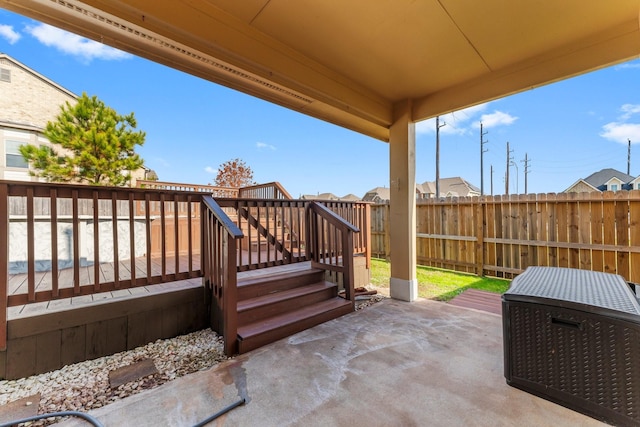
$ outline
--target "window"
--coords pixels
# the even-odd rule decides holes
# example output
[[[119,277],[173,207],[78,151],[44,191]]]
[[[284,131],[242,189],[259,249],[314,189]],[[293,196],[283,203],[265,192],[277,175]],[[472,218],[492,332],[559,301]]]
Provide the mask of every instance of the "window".
[[[2,68],[0,68],[0,81],[7,82],[11,82],[11,76],[10,69]]]
[[[618,185],[616,184],[611,184],[609,189],[611,190],[609,191],[618,191]]]
[[[6,163],[6,167],[24,168],[28,168],[28,164],[19,151],[19,147],[25,144],[20,142],[7,140],[5,141]]]

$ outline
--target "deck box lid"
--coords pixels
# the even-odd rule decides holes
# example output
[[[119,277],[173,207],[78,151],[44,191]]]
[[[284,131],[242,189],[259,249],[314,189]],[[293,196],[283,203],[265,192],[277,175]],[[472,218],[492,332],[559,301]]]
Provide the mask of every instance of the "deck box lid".
[[[555,306],[577,309],[592,312],[604,310],[624,313],[625,315],[640,316],[640,306],[634,294],[621,276],[615,274],[559,267],[528,267],[525,271],[514,279],[509,289],[503,296],[503,301],[540,302],[544,300],[545,304]]]

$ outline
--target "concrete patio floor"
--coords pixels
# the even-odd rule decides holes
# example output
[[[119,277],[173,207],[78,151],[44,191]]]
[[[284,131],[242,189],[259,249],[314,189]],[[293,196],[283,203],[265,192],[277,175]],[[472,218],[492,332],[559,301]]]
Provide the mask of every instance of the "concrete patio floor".
[[[245,396],[247,403],[232,410],[208,425],[215,426],[518,426],[598,426],[606,424],[506,385],[503,373],[502,330],[501,316],[424,299],[413,303],[385,300],[370,307],[302,332],[204,371],[180,378],[155,389],[132,396],[89,413],[108,426],[192,426]],[[89,425],[79,420],[72,420],[63,425]]]

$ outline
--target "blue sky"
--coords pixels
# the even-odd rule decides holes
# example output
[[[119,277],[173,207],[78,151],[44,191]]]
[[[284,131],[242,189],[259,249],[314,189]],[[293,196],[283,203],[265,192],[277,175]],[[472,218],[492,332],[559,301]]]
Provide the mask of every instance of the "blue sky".
[[[256,182],[278,181],[294,196],[331,192],[339,196],[351,193],[362,196],[371,188],[389,185],[388,144],[289,110],[79,37],[16,14],[0,9],[0,50],[76,94],[95,95],[121,114],[135,113],[139,128],[147,133],[145,145],[138,150],[148,167],[156,171],[162,181],[204,184],[213,182],[218,165],[228,160],[240,157],[253,169]],[[640,176],[640,61],[636,60],[477,106],[441,117],[446,124],[440,132],[440,177],[461,176],[480,188],[480,120],[485,128],[484,182],[486,195],[492,191],[490,169],[493,165],[493,194],[503,194],[507,159],[506,142],[510,142],[512,162],[510,169],[510,193],[524,193],[525,154],[529,157],[528,193],[560,192],[579,179],[603,168],[627,169],[627,139],[631,140],[631,175]],[[435,119],[417,123],[417,183],[435,180]]]

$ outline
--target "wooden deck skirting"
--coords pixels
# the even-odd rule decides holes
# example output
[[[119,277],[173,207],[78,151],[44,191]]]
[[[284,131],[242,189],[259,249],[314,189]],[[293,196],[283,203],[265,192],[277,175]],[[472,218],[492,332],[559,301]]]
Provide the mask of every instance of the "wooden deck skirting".
[[[153,341],[200,330],[208,325],[207,311],[203,294],[201,277],[179,281],[30,304],[8,308],[7,325],[7,349],[0,353],[0,378],[9,379],[20,378],[57,369],[67,365],[132,349]]]
[[[475,289],[466,289],[460,294],[453,298],[449,303],[456,306],[475,309],[488,312],[499,315],[502,315],[502,310],[501,295],[496,293],[488,292]]]

